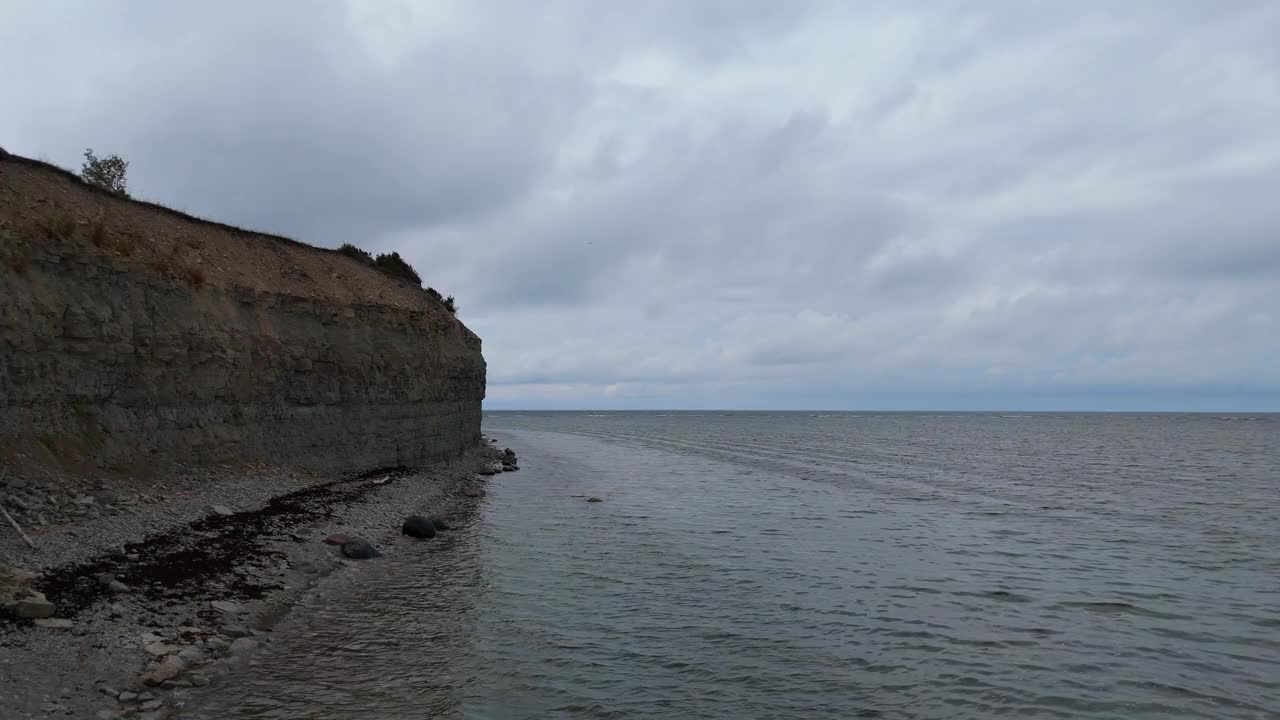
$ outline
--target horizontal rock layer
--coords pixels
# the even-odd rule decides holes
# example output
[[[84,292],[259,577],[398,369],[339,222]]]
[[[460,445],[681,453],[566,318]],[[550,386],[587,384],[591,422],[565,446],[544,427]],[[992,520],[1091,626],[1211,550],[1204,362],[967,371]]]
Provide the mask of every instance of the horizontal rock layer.
[[[165,209],[107,196],[54,169],[0,153],[0,421],[0,452],[126,468],[168,461],[188,463],[265,462],[341,471],[396,465],[419,465],[452,456],[477,443],[486,372],[479,339],[429,296],[336,253],[189,218]]]

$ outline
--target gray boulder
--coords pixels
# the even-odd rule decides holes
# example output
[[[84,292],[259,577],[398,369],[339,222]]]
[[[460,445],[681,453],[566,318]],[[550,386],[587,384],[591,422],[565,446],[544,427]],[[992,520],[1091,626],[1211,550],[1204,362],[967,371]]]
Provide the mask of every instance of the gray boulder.
[[[38,597],[29,597],[18,600],[13,609],[14,614],[19,618],[30,619],[35,619],[48,618],[54,615],[56,611],[55,605],[44,598]]]
[[[436,534],[436,527],[434,523],[430,518],[419,515],[410,515],[404,521],[402,525],[402,533],[408,536],[421,539],[427,539],[434,538]]]
[[[150,672],[142,676],[143,683],[149,686],[154,686],[159,685],[164,681],[172,679],[185,670],[185,663],[175,655],[171,655],[164,658],[157,667]]]
[[[380,555],[379,551],[368,541],[361,539],[352,539],[340,546],[341,553],[348,558],[357,559],[369,559],[377,557]]]

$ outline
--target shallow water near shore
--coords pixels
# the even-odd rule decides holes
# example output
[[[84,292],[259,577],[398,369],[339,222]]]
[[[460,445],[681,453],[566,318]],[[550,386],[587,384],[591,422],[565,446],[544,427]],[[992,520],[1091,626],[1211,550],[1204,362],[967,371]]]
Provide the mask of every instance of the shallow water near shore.
[[[424,544],[401,543],[389,556],[357,568],[358,578],[293,613],[270,646],[191,717],[226,718],[806,718],[888,717],[1259,718],[1280,714],[1280,416],[691,413],[490,413],[484,428],[520,452],[522,471],[493,477],[482,510],[467,526]]]

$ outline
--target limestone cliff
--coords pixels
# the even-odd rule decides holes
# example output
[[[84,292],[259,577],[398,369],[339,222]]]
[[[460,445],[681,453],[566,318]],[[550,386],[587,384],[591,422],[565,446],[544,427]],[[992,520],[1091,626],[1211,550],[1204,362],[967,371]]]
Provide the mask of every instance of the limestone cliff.
[[[17,456],[125,469],[174,461],[195,464],[261,462],[342,471],[426,463],[452,456],[478,443],[485,370],[479,339],[427,292],[334,251],[194,218],[161,206],[125,199],[85,184],[65,170],[0,151],[0,458]]]

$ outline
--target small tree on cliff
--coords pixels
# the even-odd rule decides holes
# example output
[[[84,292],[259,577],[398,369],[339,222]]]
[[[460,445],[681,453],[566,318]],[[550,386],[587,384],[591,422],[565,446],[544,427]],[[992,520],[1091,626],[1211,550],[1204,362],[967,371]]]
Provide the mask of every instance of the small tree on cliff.
[[[117,194],[128,197],[126,186],[126,174],[129,163],[116,154],[100,158],[95,155],[92,149],[88,147],[84,154],[85,160],[81,173],[82,178],[88,183]]]

